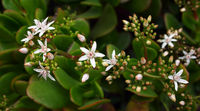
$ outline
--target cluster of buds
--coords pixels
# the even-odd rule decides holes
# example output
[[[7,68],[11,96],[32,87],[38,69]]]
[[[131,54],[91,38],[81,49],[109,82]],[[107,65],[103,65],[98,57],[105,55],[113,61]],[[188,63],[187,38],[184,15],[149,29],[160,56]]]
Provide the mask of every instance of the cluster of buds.
[[[150,78],[154,77],[153,78],[155,77],[151,75],[155,75],[153,74],[156,73],[156,69],[157,65],[156,63],[152,63],[152,61],[151,60],[147,60],[143,57],[142,56],[140,61],[139,59],[136,64],[131,66],[131,69],[129,69],[125,72],[123,73],[128,73],[130,79],[125,80],[125,81],[128,85],[128,87],[132,88],[134,91],[135,89],[137,93],[141,92],[141,90],[146,90],[146,89],[151,87],[152,83],[152,79]]]
[[[192,100],[194,100],[192,96],[188,94],[182,93],[180,94],[178,94],[178,95],[175,102],[177,103],[177,105],[176,109],[179,111],[184,111],[187,110],[185,111],[192,110],[193,104],[194,106],[194,101]]]
[[[200,1],[198,0],[174,0],[176,4],[178,4],[179,7],[181,7],[180,11],[183,12],[187,11],[185,10],[189,10],[196,11],[200,6]]]
[[[129,18],[131,22],[127,21],[128,20],[123,20],[124,25],[123,29],[126,31],[130,31],[135,33],[134,34],[137,38],[142,39],[148,38],[153,39],[155,38],[156,34],[153,30],[157,28],[159,26],[154,24],[155,23],[151,23],[151,19],[152,19],[151,15],[146,18],[140,17],[139,19],[136,15],[135,13],[133,16],[129,16]]]
[[[127,57],[124,51],[120,51],[122,52],[118,54],[116,56],[115,51],[114,49],[112,53],[112,58],[108,59],[104,59],[102,63],[103,66],[107,68],[105,70],[104,72],[101,73],[104,75],[107,73],[105,71],[110,72],[109,73],[109,76],[108,74],[105,80],[108,81],[109,84],[112,84],[112,81],[118,78],[120,78],[121,74],[125,71],[123,70],[126,70],[129,60],[130,62],[130,57],[128,54]]]

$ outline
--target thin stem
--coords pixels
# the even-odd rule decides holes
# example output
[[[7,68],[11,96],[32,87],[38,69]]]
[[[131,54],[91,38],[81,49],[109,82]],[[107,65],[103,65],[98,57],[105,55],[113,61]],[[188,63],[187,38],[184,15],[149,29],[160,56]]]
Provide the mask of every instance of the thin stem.
[[[59,54],[60,54],[68,58],[70,58],[74,60],[78,59],[80,56],[74,56],[68,53],[58,49],[54,50]]]

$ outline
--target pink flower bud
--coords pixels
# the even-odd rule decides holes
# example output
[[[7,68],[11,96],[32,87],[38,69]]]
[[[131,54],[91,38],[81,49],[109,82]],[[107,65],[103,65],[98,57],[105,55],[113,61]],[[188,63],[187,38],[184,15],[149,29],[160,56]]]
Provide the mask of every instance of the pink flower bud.
[[[142,80],[143,77],[142,74],[138,74],[135,76],[136,80]]]
[[[168,97],[174,102],[176,102],[176,98],[175,94],[172,94],[172,95]]]
[[[81,81],[84,82],[86,82],[89,78],[89,74],[84,74],[82,77]]]
[[[35,45],[34,44],[34,43],[31,39],[29,42],[30,47],[31,46]]]
[[[52,53],[48,53],[47,56],[49,60],[53,60],[54,59],[54,55]]]
[[[86,40],[85,36],[80,34],[77,35],[78,39],[82,42],[85,42]]]
[[[179,104],[183,106],[185,105],[185,101],[180,101]]]
[[[24,62],[24,66],[31,67],[33,65],[29,62],[25,63]]]
[[[24,54],[27,54],[28,53],[28,49],[26,48],[20,48],[18,51]]]

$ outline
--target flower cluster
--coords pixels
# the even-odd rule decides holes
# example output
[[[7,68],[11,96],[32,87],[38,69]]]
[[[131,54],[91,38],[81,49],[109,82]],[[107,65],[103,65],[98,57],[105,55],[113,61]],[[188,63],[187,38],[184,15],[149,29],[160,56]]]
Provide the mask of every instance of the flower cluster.
[[[27,46],[20,49],[19,50],[21,53],[26,54],[28,53],[29,49],[31,50],[31,54],[30,61],[25,63],[24,65],[29,67],[34,65],[38,63],[38,64],[40,68],[35,68],[34,71],[38,72],[40,77],[41,76],[45,79],[47,79],[48,76],[51,80],[55,81],[55,79],[51,76],[50,71],[50,66],[48,65],[52,64],[52,60],[54,59],[54,55],[50,52],[51,50],[52,49],[48,48],[48,43],[49,37],[48,39],[45,35],[44,37],[45,32],[52,30],[56,29],[55,28],[50,26],[55,22],[53,21],[47,24],[48,16],[44,21],[40,22],[39,20],[35,19],[34,20],[35,25],[28,27],[31,31],[27,31],[27,33],[26,38],[22,39],[21,42],[24,42],[24,46]],[[35,45],[35,43],[33,43],[37,41],[39,45],[39,47],[38,49],[38,45]],[[45,66],[45,67],[42,65],[43,63]],[[53,63],[54,65],[56,64],[54,63]]]

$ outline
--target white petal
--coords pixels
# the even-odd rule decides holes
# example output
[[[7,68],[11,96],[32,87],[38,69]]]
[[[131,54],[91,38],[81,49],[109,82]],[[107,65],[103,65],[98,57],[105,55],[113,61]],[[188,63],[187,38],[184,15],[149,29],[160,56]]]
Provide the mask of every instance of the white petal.
[[[181,83],[186,84],[190,83],[186,80],[182,79],[181,79],[177,82]]]
[[[170,40],[176,42],[178,40],[174,39],[172,39]]]
[[[107,59],[103,59],[103,61],[109,64],[111,64],[111,61]]]
[[[113,50],[112,55],[112,59],[115,59],[115,54],[116,56],[115,51],[116,50]]]
[[[171,80],[173,80],[173,76],[171,75],[170,75],[167,77]]]
[[[114,65],[110,65],[106,68],[105,72],[106,71],[110,70],[113,66]]]
[[[168,39],[169,38],[165,33],[164,35],[164,39]]]
[[[28,38],[25,38],[20,41],[23,42],[27,43],[29,40]]]
[[[190,63],[190,59],[186,59],[186,64],[189,65]]]
[[[185,59],[185,56],[181,57],[178,58],[180,59]]]
[[[40,31],[39,36],[40,37],[46,32],[44,31]]]
[[[36,26],[32,26],[28,27],[28,29],[36,29],[38,27]]]
[[[49,25],[47,25],[50,29],[50,25],[51,25],[55,22],[53,21],[47,24]],[[54,28],[54,27],[53,26],[53,28]]]
[[[39,66],[42,67],[40,68],[44,70],[46,69],[42,66],[40,61],[39,60]]]
[[[51,49],[49,48],[47,48],[47,52],[51,51]]]
[[[183,72],[183,69],[182,69],[177,73],[176,74],[177,76],[181,76]]]
[[[178,84],[175,80],[174,82],[175,90],[178,91]]]
[[[50,75],[52,74],[48,74],[48,77],[53,81],[57,81]]]
[[[86,82],[89,78],[89,74],[84,74],[82,77],[81,81],[84,82]]]
[[[171,42],[167,43],[170,45],[168,46],[174,47],[173,43]]]
[[[45,39],[45,46],[47,46],[47,39]]]
[[[42,48],[44,45],[39,39],[38,41],[39,44]]]
[[[48,19],[48,17],[41,23],[46,25],[46,23]]]
[[[104,57],[105,55],[101,53],[95,53],[95,57]]]
[[[91,51],[95,52],[96,51],[96,47],[97,47],[96,41],[95,40],[92,46]]]
[[[39,73],[43,71],[42,69],[33,69],[34,71],[39,72]]]
[[[195,52],[195,50],[190,50],[189,55],[193,55]]]
[[[82,55],[79,59],[79,61],[83,61],[88,59],[88,58],[85,54],[83,57]]]
[[[52,27],[49,27],[48,30],[54,30],[56,28]]]
[[[189,54],[187,52],[183,50],[184,55],[185,55]]]
[[[167,44],[165,41],[162,45],[162,49],[163,47],[164,49]]]
[[[189,58],[193,59],[196,59],[196,56],[192,56]]]
[[[90,62],[94,69],[96,66],[95,59],[93,57],[92,59],[91,57]]]
[[[85,53],[85,54],[89,53],[89,50],[83,47],[80,47],[81,51]]]
[[[44,54],[43,55],[43,61],[45,61],[46,57],[46,53]]]
[[[174,34],[170,34],[169,38],[173,38],[176,34],[172,33]]]
[[[36,49],[38,50],[34,51],[34,54],[37,54],[43,51],[40,49]]]

